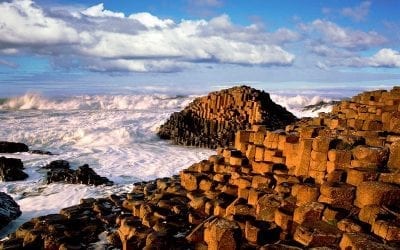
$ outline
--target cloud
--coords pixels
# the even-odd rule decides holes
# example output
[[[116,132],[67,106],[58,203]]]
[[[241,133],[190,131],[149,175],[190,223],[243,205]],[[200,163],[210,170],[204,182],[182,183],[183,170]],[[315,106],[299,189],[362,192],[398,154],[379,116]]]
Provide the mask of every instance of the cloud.
[[[104,8],[103,3],[78,11],[52,13],[51,10],[45,10],[28,0],[17,0],[13,2],[0,3],[0,12],[4,13],[0,19],[0,49],[29,51],[33,53],[47,55],[54,60],[55,65],[70,67],[80,63],[80,67],[96,71],[172,72],[187,69],[198,63],[253,65],[267,66],[272,65],[290,66],[294,61],[295,56],[282,48],[282,44],[298,39],[298,34],[290,30],[282,28],[273,33],[266,32],[256,25],[242,26],[233,24],[227,15],[222,15],[209,20],[200,19],[196,20],[182,20],[176,23],[170,19],[162,19],[147,12],[133,13],[127,16],[122,13],[110,11]],[[70,63],[56,61],[69,59]],[[212,4],[213,0],[207,3]]]
[[[81,12],[83,14],[87,16],[96,17],[112,17],[123,18],[125,17],[124,13],[118,12],[114,12],[107,10],[104,9],[104,5],[105,4],[101,3],[100,4],[93,6]]]
[[[157,27],[162,28],[166,28],[170,26],[174,25],[174,21],[170,19],[166,19],[164,20],[160,19],[157,17],[145,12],[143,12],[139,13],[131,14],[128,18],[139,22],[148,28],[155,28]]]
[[[317,35],[320,35],[323,42],[340,48],[362,50],[367,49],[373,47],[384,44],[387,40],[386,38],[380,35],[374,31],[365,32],[363,31],[346,28],[341,27],[334,23],[326,20],[317,19],[309,25],[305,25],[303,28],[310,32],[314,31],[318,33]]]
[[[331,60],[331,57],[329,60],[325,61],[325,65],[332,67],[333,66],[359,67],[365,67],[388,68],[400,68],[400,52],[389,48],[382,48],[377,52],[373,55],[369,57],[364,57],[355,55],[341,58],[341,60]]]
[[[62,20],[49,17],[45,14],[43,10],[38,7],[30,0],[20,0],[18,1],[0,3],[1,22],[0,23],[0,47],[6,48],[16,46],[16,47],[25,45],[36,46],[44,46],[63,43],[74,43],[79,41],[79,33]]]
[[[400,52],[389,48],[383,48],[367,60],[367,62],[368,66],[377,67],[387,67],[389,68],[400,67]]]
[[[0,60],[0,66],[3,66],[11,68],[17,68],[18,66],[18,65],[12,62],[1,59]]]
[[[371,2],[369,1],[364,1],[359,5],[352,8],[348,7],[341,10],[341,14],[354,20],[355,21],[359,22],[365,20],[368,14],[369,14],[369,10],[371,5]]]

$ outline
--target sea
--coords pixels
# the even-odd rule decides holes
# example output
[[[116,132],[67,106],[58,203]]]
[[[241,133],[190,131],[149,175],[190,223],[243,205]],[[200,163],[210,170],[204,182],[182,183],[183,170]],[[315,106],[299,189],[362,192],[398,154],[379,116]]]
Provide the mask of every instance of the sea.
[[[0,154],[1,156],[18,158],[22,160],[29,178],[23,181],[9,182],[0,182],[0,191],[10,194],[21,207],[22,215],[0,231],[0,240],[23,223],[37,216],[58,212],[61,208],[78,204],[82,198],[93,197],[104,197],[114,193],[130,192],[135,182],[175,175],[181,170],[214,154],[213,150],[173,145],[169,141],[161,140],[156,135],[157,130],[173,112],[180,111],[197,97],[215,91],[232,86],[235,84],[212,85],[202,88],[176,88],[172,84],[167,87],[147,86],[127,88],[119,88],[114,86],[110,89],[93,86],[78,87],[73,88],[48,85],[36,85],[34,89],[0,87],[0,141],[10,141],[26,143],[31,149],[50,151],[54,155],[43,155],[27,153]],[[389,89],[391,85],[377,86],[362,86],[356,85],[336,87],[323,87],[315,85],[304,88],[295,87],[289,88],[282,85],[272,87],[267,84],[257,83],[248,85],[269,92],[273,101],[285,107],[298,117],[317,116],[319,112],[330,112],[332,105],[325,105],[304,109],[306,106],[348,98],[362,91],[377,88]],[[41,168],[55,159],[69,160],[73,169],[87,163],[100,175],[106,177],[114,182],[114,186],[93,186],[57,183],[45,184],[45,172]]]

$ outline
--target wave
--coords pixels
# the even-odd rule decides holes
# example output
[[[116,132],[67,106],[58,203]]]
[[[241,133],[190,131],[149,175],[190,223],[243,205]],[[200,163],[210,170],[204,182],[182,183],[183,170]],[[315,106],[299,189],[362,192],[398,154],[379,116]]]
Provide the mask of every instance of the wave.
[[[194,98],[194,96],[170,96],[161,94],[145,95],[87,95],[55,99],[48,98],[35,93],[27,93],[26,95],[1,100],[0,105],[0,110],[30,110],[34,109],[39,110],[138,110],[161,109],[179,109],[184,107],[190,103]]]
[[[289,96],[285,95],[271,94],[270,96],[273,101],[284,107],[298,117],[312,117],[317,116],[319,112],[330,112],[332,108],[333,104],[331,105],[325,105],[315,109],[309,110],[303,108],[311,105],[316,105],[320,103],[332,103],[332,101],[337,100],[337,98],[333,98],[316,95],[301,95]]]

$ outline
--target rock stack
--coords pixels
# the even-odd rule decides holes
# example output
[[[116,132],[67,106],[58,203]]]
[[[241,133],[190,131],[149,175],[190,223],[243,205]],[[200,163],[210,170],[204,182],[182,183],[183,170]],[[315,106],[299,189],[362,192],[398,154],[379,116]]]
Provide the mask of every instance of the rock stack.
[[[136,184],[130,193],[97,200],[83,200],[82,204],[61,210],[56,221],[43,217],[27,222],[3,243],[3,247],[46,247],[49,243],[55,249],[62,246],[76,249],[88,247],[94,240],[94,235],[103,229],[108,231],[108,244],[125,249],[326,249],[400,249],[400,121],[398,114],[400,110],[400,88],[395,88],[389,92],[383,91],[365,92],[348,101],[343,101],[335,106],[331,114],[321,114],[316,118],[302,120],[281,130],[272,131],[261,125],[254,125],[249,129],[238,131],[235,136],[234,148],[219,148],[216,154],[181,171],[180,175]],[[90,233],[91,238],[75,231]],[[35,246],[30,239],[38,239]]]
[[[295,116],[282,107],[271,100],[269,94],[246,86],[241,86],[211,93],[206,96],[197,98],[182,111],[172,114],[168,121],[160,127],[158,134],[162,139],[172,139],[174,143],[181,145],[213,148],[231,146],[234,139],[234,135],[236,131],[249,128],[255,124],[262,124],[273,130],[284,127],[296,120]]]

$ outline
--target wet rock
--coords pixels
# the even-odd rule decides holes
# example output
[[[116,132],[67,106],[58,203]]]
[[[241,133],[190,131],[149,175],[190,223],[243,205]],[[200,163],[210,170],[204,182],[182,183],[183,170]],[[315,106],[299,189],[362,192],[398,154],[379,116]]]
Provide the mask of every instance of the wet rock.
[[[28,152],[32,154],[47,155],[53,155],[53,153],[49,151],[41,150],[29,150]]]
[[[9,153],[24,152],[28,152],[29,150],[28,146],[26,144],[13,142],[1,141],[0,142],[0,153]]]
[[[24,169],[22,161],[19,159],[12,158],[0,157],[0,180],[3,181],[17,181],[26,179],[28,176],[25,172],[21,171]]]
[[[64,160],[57,160],[50,162],[50,163],[43,167],[43,168],[48,169],[69,169],[70,167],[70,165],[68,161]]]
[[[19,206],[12,198],[12,197],[5,193],[1,192],[0,193],[0,229],[1,229],[7,225],[7,224],[21,215],[21,211]]]
[[[74,184],[101,185],[105,184],[106,185],[111,185],[114,183],[105,177],[99,176],[95,171],[86,164],[79,167],[75,170],[69,168],[69,164],[67,161],[59,160],[58,161],[54,161],[49,164],[44,168],[50,169],[47,173],[46,179],[47,183],[58,182],[62,182]]]

